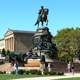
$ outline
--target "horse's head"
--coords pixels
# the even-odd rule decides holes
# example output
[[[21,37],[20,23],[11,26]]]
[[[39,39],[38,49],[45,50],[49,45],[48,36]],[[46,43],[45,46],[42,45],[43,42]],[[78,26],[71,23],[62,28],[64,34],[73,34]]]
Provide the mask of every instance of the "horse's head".
[[[47,8],[45,8],[45,14],[48,15],[49,11],[49,9]]]

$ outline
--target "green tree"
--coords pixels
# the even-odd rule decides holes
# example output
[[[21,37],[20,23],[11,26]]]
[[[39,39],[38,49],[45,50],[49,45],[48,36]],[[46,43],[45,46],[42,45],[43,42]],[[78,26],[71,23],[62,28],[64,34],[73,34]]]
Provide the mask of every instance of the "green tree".
[[[58,56],[60,59],[63,58],[69,60],[72,60],[76,53],[78,53],[78,52],[80,49],[80,42],[79,44],[80,40],[80,28],[75,28],[77,29],[71,28],[65,28],[67,29],[63,29],[59,31],[58,31],[57,35],[55,37],[55,41],[57,45],[58,51]],[[65,58],[65,57],[66,57],[67,58]]]
[[[8,50],[7,49],[6,53],[9,57],[10,54],[10,51]]]
[[[6,56],[6,52],[4,48],[3,47],[1,54],[4,56]]]

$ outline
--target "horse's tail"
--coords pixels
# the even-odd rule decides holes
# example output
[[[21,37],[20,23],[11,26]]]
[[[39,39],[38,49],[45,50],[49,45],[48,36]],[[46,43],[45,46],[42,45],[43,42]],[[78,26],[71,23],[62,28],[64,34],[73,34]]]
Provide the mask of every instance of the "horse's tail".
[[[46,27],[48,24],[48,18],[46,21]]]
[[[39,25],[38,19],[35,24],[35,27],[38,23]]]

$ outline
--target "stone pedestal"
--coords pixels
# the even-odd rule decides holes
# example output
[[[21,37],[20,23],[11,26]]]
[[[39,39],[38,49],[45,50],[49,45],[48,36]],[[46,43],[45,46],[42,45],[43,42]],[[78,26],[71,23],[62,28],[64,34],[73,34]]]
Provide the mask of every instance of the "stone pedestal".
[[[48,28],[46,27],[42,27],[44,28],[38,28],[35,33],[33,37],[33,46],[32,51],[33,53],[37,53],[40,59],[41,64],[40,67],[42,74],[42,76],[45,70],[50,71],[51,71],[51,67],[50,66],[52,61],[49,60],[53,60],[51,59],[55,58],[56,52],[57,51],[56,46],[52,40],[53,37],[52,37],[51,33],[50,33]]]
[[[52,36],[50,32],[49,33],[49,28],[45,27],[37,29],[33,37],[33,51],[38,53],[38,55],[46,55],[44,56],[48,55],[50,58],[54,58],[56,54],[56,46],[52,40],[53,37]]]

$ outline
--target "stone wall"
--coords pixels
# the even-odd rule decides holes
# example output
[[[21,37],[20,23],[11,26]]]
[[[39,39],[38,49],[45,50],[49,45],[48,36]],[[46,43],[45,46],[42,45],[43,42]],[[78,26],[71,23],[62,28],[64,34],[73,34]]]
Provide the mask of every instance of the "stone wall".
[[[15,49],[13,50],[21,52],[25,52],[31,49],[32,45],[32,40],[33,34],[29,33],[31,34],[27,33],[15,33],[14,36],[14,43],[15,41],[14,46]]]
[[[68,72],[67,65],[67,63],[63,62],[53,62],[51,66],[52,70],[58,72]],[[74,63],[74,71],[76,72],[80,72],[80,63]]]

